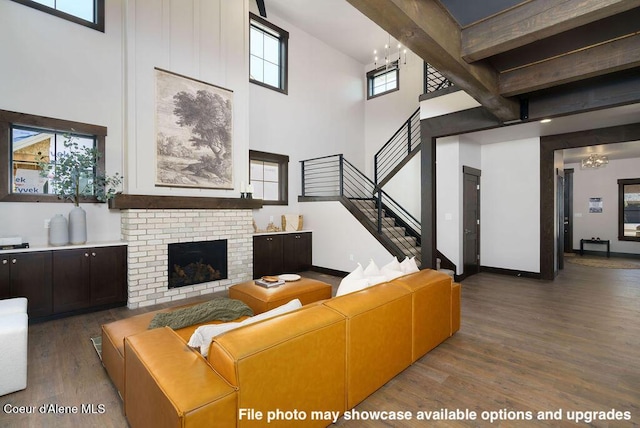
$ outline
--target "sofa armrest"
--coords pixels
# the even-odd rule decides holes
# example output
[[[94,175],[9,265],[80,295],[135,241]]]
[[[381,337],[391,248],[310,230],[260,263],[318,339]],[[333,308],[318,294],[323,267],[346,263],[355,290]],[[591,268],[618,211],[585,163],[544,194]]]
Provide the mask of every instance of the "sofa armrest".
[[[185,342],[170,328],[166,327],[147,331],[125,338],[125,412],[131,427],[165,427],[180,428],[214,426],[236,426],[237,395],[236,389],[217,374],[202,356],[187,346]]]

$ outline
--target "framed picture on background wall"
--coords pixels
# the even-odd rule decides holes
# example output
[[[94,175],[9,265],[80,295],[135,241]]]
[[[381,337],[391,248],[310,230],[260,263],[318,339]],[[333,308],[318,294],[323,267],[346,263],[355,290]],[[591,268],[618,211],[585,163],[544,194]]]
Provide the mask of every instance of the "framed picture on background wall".
[[[232,119],[233,91],[155,67],[156,86],[156,186],[233,189],[233,134]]]

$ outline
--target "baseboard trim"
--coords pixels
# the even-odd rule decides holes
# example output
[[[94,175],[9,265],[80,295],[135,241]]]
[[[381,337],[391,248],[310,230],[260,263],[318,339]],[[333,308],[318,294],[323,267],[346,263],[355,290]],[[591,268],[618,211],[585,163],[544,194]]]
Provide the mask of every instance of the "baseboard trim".
[[[623,258],[636,259],[640,259],[640,254],[628,253],[610,252],[610,258]],[[584,250],[584,255],[606,257],[606,251],[590,250]],[[575,253],[579,258],[580,254],[580,250],[578,249],[571,252]]]
[[[539,273],[523,271],[501,268],[491,267],[485,266],[481,266],[480,269],[481,272],[491,273],[510,276],[521,277],[535,279],[542,279],[542,275]]]
[[[315,272],[316,272],[343,278],[347,276],[349,272],[346,272],[329,268],[328,268],[313,265],[308,269]]]

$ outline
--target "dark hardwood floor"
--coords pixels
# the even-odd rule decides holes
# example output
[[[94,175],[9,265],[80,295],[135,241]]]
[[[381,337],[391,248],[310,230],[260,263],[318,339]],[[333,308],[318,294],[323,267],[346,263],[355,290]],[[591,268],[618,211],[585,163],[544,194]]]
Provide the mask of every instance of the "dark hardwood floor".
[[[360,404],[355,410],[369,417],[376,411],[410,411],[413,417],[412,421],[348,421],[343,418],[335,424],[340,427],[489,426],[580,426],[613,427],[640,426],[640,270],[599,269],[567,264],[556,281],[550,282],[482,273],[464,280],[462,292],[462,327],[458,333],[422,358]],[[29,353],[28,386],[26,390],[0,397],[0,427],[127,427],[120,400],[102,367],[89,339],[99,334],[101,324],[151,309],[130,310],[120,308],[29,326]],[[104,405],[104,413],[88,414],[53,415],[37,413],[42,404],[56,404],[61,406]],[[419,412],[441,411],[476,411],[477,420],[449,420],[436,423],[415,420]],[[590,416],[584,412],[600,411],[612,413],[612,409],[622,412],[617,416],[630,415],[631,420],[595,421],[583,420],[577,425],[569,420],[570,416]],[[36,406],[35,415],[5,414],[6,403],[12,406]],[[562,420],[537,421],[538,411],[549,411]],[[531,412],[532,421],[508,420],[516,412]],[[493,412],[496,419],[493,424],[483,418],[483,412]],[[322,276],[336,286],[340,278]]]

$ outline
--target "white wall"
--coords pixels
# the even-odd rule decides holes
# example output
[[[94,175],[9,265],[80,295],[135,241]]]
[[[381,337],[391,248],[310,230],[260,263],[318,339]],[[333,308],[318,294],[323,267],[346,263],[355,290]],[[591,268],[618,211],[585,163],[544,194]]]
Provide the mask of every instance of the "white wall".
[[[258,85],[250,84],[250,149],[287,155],[289,156],[289,206],[266,206],[259,210],[254,210],[254,217],[259,228],[265,229],[272,216],[279,227],[281,214],[299,213],[297,198],[301,193],[301,170],[299,161],[316,157],[343,153],[347,159],[361,170],[364,166],[364,101],[362,65],[291,24],[270,13],[268,20],[289,33],[289,61],[288,96]]]
[[[335,269],[347,272],[352,271],[360,262],[364,268],[371,258],[380,267],[386,264],[392,259],[392,255],[370,234],[340,202],[306,202],[300,206],[301,212],[305,217],[306,226],[313,231],[313,242],[312,246],[313,256],[313,265],[321,267]]]
[[[123,36],[123,9],[121,1],[106,1],[105,33],[100,32],[11,1],[2,1],[0,6],[0,55],[2,62],[0,84],[0,109],[98,125],[107,127],[106,149],[105,154],[107,174],[127,172],[123,168],[122,152],[124,136],[123,110],[124,66],[122,50]],[[57,213],[67,214],[73,205],[61,203],[21,203],[0,202],[0,235],[19,235],[33,246],[47,245],[47,232],[43,222]],[[88,216],[88,241],[118,240],[120,236],[120,215],[118,211],[110,212],[104,204],[83,204]]]
[[[126,2],[127,29],[126,48],[127,72],[126,112],[127,126],[127,191],[132,194],[219,197],[239,197],[241,181],[248,181],[249,117],[248,48],[248,0],[227,1],[223,0],[170,0],[161,2],[144,0],[130,0]],[[219,86],[233,91],[233,146],[234,190],[224,190],[166,187],[156,187],[155,95],[156,91],[155,67]]]
[[[456,265],[456,274],[464,273],[463,259],[464,254],[463,239],[463,197],[464,193],[463,166],[469,166],[477,169],[481,169],[481,146],[464,141],[465,136],[454,136],[438,139],[436,143],[436,186],[437,208],[436,214],[437,228],[437,249]]]
[[[540,273],[540,230],[539,137],[521,140],[482,145],[481,150],[481,266]]]
[[[375,154],[393,135],[404,123],[419,106],[419,97],[423,91],[423,60],[409,50],[407,56],[407,64],[401,64],[400,71],[400,90],[365,101],[365,150],[364,154],[366,161],[365,174],[373,179],[373,159]],[[373,63],[361,70],[361,83],[366,99],[366,72],[374,68]]]
[[[633,159],[611,160],[606,167],[598,169],[581,169],[579,164],[566,164],[564,168],[574,168],[573,181],[573,249],[579,249],[581,239],[589,239],[593,237],[611,240],[611,252],[640,254],[640,243],[629,241],[618,241],[618,179],[635,178],[640,177],[640,158],[631,158]],[[603,201],[603,213],[589,213],[589,198],[601,197]],[[604,246],[585,245],[585,250],[604,251]]]
[[[404,208],[416,219],[420,222],[421,214],[421,188],[420,184],[421,170],[421,158],[418,152],[384,187],[384,191],[388,194],[400,205]]]

